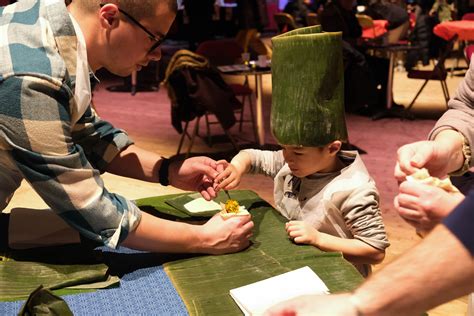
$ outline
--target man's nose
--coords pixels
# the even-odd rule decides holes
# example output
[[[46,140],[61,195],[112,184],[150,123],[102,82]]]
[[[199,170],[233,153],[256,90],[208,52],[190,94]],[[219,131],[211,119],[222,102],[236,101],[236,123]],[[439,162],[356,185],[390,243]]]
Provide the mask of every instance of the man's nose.
[[[158,47],[152,51],[148,54],[148,58],[153,61],[158,61],[160,60],[162,56],[161,49],[162,48]]]

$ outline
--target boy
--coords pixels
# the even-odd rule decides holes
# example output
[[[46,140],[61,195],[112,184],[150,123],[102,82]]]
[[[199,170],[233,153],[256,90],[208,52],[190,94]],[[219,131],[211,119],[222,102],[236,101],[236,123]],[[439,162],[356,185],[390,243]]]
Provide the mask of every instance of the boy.
[[[297,243],[309,244],[326,251],[341,251],[365,277],[370,274],[370,264],[381,262],[385,255],[385,248],[389,246],[379,209],[378,192],[361,159],[356,151],[341,151],[342,142],[348,138],[344,118],[341,43],[340,33],[322,33],[318,27],[309,27],[286,33],[273,39],[274,53],[272,62],[273,92],[271,123],[273,134],[284,149],[279,151],[243,150],[228,163],[223,161],[225,169],[216,179],[218,189],[231,189],[236,187],[244,173],[261,173],[274,178],[274,197],[276,209],[290,221],[286,225],[287,234]]]

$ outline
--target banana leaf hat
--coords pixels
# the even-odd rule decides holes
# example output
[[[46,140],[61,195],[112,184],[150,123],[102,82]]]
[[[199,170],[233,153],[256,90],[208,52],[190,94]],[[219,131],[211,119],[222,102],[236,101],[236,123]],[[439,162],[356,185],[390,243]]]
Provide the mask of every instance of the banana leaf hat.
[[[273,134],[280,144],[285,145],[313,147],[323,146],[335,140],[347,141],[347,132],[344,111],[344,84],[342,54],[342,32],[323,32],[320,25],[297,29],[272,38],[273,49],[272,64],[272,95],[271,128]]]

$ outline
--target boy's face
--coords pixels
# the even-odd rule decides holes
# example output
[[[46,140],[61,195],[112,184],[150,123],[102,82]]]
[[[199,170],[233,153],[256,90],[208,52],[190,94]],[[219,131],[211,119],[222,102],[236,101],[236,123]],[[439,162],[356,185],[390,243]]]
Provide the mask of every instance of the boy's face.
[[[284,158],[293,174],[298,177],[301,178],[308,176],[317,172],[331,172],[336,158],[337,151],[335,152],[331,151],[329,144],[323,147],[308,147],[290,146],[282,145]]]

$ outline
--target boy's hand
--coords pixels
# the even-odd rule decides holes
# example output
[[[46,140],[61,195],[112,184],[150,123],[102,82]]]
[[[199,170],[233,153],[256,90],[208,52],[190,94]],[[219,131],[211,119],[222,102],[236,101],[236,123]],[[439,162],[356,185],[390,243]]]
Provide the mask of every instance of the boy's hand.
[[[303,221],[290,221],[285,224],[285,228],[287,232],[289,237],[293,239],[295,243],[300,244],[305,244],[312,245],[318,247],[320,240],[320,232],[313,227],[309,224]]]
[[[225,160],[221,160],[217,162],[218,165],[223,167],[225,169],[215,178],[214,183],[217,184],[216,191],[223,189],[228,190],[236,188],[240,183],[242,174],[237,167],[230,163]]]

